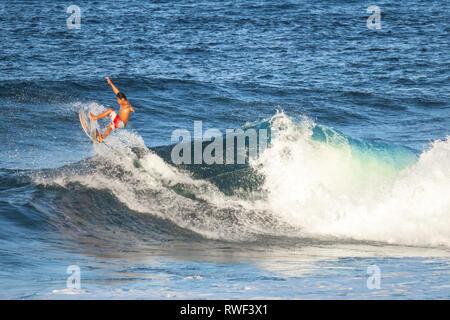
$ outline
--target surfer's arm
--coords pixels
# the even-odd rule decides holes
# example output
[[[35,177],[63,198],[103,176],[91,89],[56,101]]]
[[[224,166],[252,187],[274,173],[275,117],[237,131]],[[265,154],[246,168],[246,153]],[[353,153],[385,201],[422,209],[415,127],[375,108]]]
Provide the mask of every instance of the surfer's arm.
[[[115,94],[117,95],[119,92],[118,88],[115,86],[109,78],[110,77],[106,77],[108,84],[110,84]]]

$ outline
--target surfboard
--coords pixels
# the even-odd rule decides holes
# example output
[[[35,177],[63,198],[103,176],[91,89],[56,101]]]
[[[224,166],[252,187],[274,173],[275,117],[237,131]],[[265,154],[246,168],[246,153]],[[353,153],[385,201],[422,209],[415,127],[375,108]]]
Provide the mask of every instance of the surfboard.
[[[83,111],[84,110],[80,110],[79,113],[79,117],[81,125],[81,126],[86,134],[91,140],[94,144],[95,143],[97,142],[97,138],[99,135],[99,133],[97,129],[90,119],[88,117]]]

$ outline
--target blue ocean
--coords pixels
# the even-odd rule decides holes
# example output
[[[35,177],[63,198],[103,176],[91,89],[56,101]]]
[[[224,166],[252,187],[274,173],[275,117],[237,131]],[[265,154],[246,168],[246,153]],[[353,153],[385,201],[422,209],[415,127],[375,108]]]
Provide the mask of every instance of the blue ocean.
[[[0,299],[450,299],[450,49],[449,2],[443,0],[423,1],[265,0],[255,1],[184,0],[170,1],[49,1],[1,0],[0,5],[0,99],[1,103],[0,148]],[[256,137],[257,156],[251,154],[250,139],[244,138],[244,163],[176,163],[173,151],[180,142],[177,132],[187,132],[205,151],[229,131],[266,133],[267,145],[262,149],[263,136]],[[113,130],[103,144],[91,142],[81,128],[78,110],[98,114],[110,108],[120,110],[106,76],[126,95],[134,110],[125,129]],[[107,117],[95,123],[102,133],[110,123]],[[219,156],[223,150],[218,148],[210,155]],[[194,129],[201,122],[200,136]],[[216,132],[212,139],[205,132]]]

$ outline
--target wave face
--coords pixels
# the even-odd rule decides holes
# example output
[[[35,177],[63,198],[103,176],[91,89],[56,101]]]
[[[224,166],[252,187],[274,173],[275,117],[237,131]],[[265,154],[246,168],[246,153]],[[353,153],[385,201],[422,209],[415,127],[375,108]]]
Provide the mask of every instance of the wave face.
[[[146,239],[159,240],[163,233],[154,230],[165,230],[169,238],[202,238],[237,242],[258,241],[264,244],[269,237],[291,237],[300,242],[310,238],[319,241],[369,241],[422,246],[450,246],[450,236],[447,229],[450,217],[450,199],[445,195],[450,186],[450,139],[433,142],[429,149],[420,154],[411,149],[388,144],[354,139],[328,127],[316,124],[308,118],[295,119],[278,112],[271,119],[251,126],[255,128],[270,127],[270,145],[259,158],[252,159],[245,165],[173,165],[169,158],[171,146],[148,149],[139,135],[125,131],[111,137],[109,143],[113,149],[103,145],[95,145],[96,156],[86,161],[56,169],[33,172],[33,182],[45,188],[56,188],[57,194],[65,194],[69,203],[85,203],[82,209],[89,209],[84,218],[90,215],[107,217],[110,211],[122,212],[114,225]],[[138,213],[153,219],[146,230],[144,226],[138,227],[125,212],[134,216]],[[54,206],[67,208],[68,203],[58,200]],[[90,200],[86,205],[86,194]]]

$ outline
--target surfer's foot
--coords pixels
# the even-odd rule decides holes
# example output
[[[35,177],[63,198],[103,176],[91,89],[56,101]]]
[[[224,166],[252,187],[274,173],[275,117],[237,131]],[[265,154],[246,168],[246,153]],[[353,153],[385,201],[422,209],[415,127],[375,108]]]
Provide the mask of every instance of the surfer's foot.
[[[97,137],[97,141],[100,143],[102,143],[103,142],[103,138],[101,133],[98,133]]]
[[[89,111],[89,115],[92,121],[96,121],[97,119],[97,117],[90,112]]]

